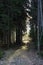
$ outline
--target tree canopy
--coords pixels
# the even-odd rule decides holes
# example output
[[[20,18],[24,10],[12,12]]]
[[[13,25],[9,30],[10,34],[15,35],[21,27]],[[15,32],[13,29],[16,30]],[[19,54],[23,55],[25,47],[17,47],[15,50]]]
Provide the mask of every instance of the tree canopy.
[[[17,23],[19,22],[17,21],[21,18],[22,21],[25,17],[24,18],[25,14],[25,13],[23,5],[25,1],[26,0],[18,0],[20,1],[16,0],[3,0],[5,1],[1,0],[0,3],[0,27],[4,29],[6,28],[7,30],[10,24],[10,28],[11,28],[15,25],[12,25]],[[24,14],[24,15],[23,16],[23,14]],[[19,19],[18,19],[18,18],[19,18]]]

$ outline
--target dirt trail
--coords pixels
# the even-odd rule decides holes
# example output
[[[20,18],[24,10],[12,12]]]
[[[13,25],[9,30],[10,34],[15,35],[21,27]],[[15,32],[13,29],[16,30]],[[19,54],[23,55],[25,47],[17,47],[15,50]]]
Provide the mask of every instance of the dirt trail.
[[[43,60],[42,60],[39,58],[38,57],[37,52],[31,49],[27,49],[29,48],[25,45],[23,46],[19,49],[14,52],[13,53],[10,57],[9,55],[9,59],[8,57],[7,60],[0,61],[0,65],[43,65]]]

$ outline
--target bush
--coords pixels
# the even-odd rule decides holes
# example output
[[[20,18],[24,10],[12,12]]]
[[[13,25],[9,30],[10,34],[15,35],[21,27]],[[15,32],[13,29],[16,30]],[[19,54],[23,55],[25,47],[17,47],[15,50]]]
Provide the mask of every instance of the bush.
[[[0,60],[3,56],[3,51],[0,50]]]
[[[40,52],[41,57],[43,57],[43,51]]]

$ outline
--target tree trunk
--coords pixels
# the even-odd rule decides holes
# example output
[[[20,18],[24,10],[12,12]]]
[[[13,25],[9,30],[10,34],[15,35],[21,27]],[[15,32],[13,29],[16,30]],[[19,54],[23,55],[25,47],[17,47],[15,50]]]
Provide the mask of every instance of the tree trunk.
[[[8,48],[9,48],[11,41],[11,30],[8,30],[7,34],[7,38]]]
[[[16,43],[18,46],[21,45],[22,41],[22,29],[19,24],[18,27],[16,29]]]

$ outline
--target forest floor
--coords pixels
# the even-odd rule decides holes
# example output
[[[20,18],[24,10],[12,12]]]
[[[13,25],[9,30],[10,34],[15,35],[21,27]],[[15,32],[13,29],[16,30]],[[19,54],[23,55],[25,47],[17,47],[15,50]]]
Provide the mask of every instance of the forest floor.
[[[40,59],[42,58],[37,55],[37,51],[32,48],[33,47],[28,44],[26,44],[20,47],[21,48],[14,50],[16,49],[10,49],[5,51],[5,55],[4,56],[0,61],[0,65],[43,65],[43,59]]]

